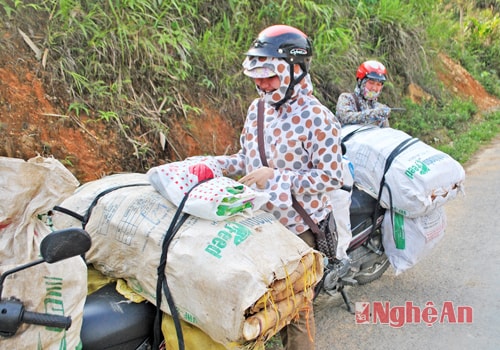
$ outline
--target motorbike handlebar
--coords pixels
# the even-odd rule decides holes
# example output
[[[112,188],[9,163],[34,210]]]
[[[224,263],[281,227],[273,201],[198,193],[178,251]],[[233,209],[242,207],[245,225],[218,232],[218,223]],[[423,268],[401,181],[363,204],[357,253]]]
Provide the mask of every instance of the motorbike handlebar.
[[[347,185],[343,185],[340,189],[345,191],[350,192],[352,191],[352,186]]]
[[[394,107],[389,109],[393,112],[405,112],[406,110],[406,108],[400,108]]]
[[[71,326],[72,321],[70,316],[66,316],[42,313],[26,311],[22,302],[15,298],[10,298],[12,299],[0,301],[0,336],[7,337],[14,336],[22,323],[38,325],[49,327],[60,328],[67,330]]]
[[[59,328],[67,330],[69,329],[72,323],[72,320],[70,316],[65,316],[49,314],[25,311],[22,317],[21,321],[28,324],[42,325],[43,326]]]

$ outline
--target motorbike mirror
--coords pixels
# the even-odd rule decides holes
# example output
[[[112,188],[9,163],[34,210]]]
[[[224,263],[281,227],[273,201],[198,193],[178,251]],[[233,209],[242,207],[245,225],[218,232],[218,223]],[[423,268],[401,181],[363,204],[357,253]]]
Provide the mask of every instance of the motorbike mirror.
[[[52,232],[43,239],[40,246],[40,252],[44,261],[48,263],[52,263],[72,257],[84,254],[86,252],[90,249],[91,243],[91,238],[85,230],[78,228],[69,228]]]
[[[40,246],[40,251],[42,258],[16,267],[6,271],[0,276],[0,300],[3,292],[3,284],[5,280],[9,275],[45,262],[52,263],[72,257],[84,254],[91,247],[91,239],[88,233],[82,229],[78,228],[69,228],[52,232],[42,239]]]

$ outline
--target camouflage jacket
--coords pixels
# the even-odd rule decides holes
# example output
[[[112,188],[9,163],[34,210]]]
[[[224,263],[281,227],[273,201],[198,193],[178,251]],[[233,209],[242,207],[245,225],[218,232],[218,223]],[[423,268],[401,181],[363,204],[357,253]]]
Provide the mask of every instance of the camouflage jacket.
[[[336,115],[342,126],[354,124],[370,124],[377,125],[381,127],[389,127],[389,119],[390,109],[385,105],[374,100],[366,100],[360,95],[358,91],[353,92],[355,93],[342,93],[339,97],[336,107]]]

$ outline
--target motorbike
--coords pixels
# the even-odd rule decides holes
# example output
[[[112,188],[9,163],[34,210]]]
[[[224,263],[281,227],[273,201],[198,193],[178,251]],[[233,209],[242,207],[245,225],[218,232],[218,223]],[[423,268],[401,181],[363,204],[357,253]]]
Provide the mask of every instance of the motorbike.
[[[330,295],[340,293],[349,312],[353,313],[352,306],[344,287],[367,284],[381,277],[390,265],[390,262],[384,252],[382,241],[382,233],[381,228],[384,217],[385,209],[380,206],[377,200],[365,192],[353,186],[351,196],[350,217],[352,236],[347,252],[351,262],[349,271],[344,275],[339,277],[331,264],[325,265],[325,272],[323,278],[316,287],[316,296],[323,291]]]
[[[149,302],[133,303],[117,292],[114,284],[108,284],[87,297],[83,312],[83,321],[80,335],[83,349],[142,350],[151,349],[153,337],[153,329],[156,307]],[[71,316],[65,316],[34,312],[26,310],[23,302],[14,296],[7,298],[2,298],[3,285],[8,276],[42,263],[47,263],[51,264],[72,257],[82,255],[90,248],[91,239],[87,232],[78,228],[70,228],[52,232],[43,239],[40,246],[41,258],[6,271],[0,277],[0,337],[14,337],[22,323],[64,329],[70,329],[72,323]]]
[[[83,312],[83,321],[80,336],[84,350],[100,349],[125,350],[150,350],[153,343],[153,334],[156,306],[149,302],[134,303],[116,291],[116,287],[113,282],[87,296]],[[382,245],[381,225],[384,215],[384,209],[379,206],[377,200],[353,186],[350,211],[352,238],[347,252],[351,260],[350,272],[340,278],[333,274],[330,266],[326,266],[323,280],[317,285],[316,296],[321,290],[329,294],[341,293],[349,312],[353,311],[344,287],[348,285],[363,285],[378,279],[387,270],[389,263]],[[1,298],[4,282],[9,275],[20,272],[41,263],[52,263],[83,254],[90,248],[91,240],[87,232],[79,228],[70,228],[53,232],[44,238],[40,246],[41,259],[7,270],[0,277],[0,336],[5,337],[14,336],[22,323],[67,329],[71,326],[71,317],[26,311],[23,302],[14,296],[7,299]]]

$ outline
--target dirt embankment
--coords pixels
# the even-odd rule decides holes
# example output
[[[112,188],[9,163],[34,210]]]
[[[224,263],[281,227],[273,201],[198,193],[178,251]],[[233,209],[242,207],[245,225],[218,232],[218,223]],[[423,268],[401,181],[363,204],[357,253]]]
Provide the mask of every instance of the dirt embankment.
[[[0,55],[0,156],[4,156],[28,159],[37,155],[52,156],[62,161],[82,183],[93,180],[112,173],[127,171],[144,172],[144,167],[133,154],[133,148],[110,122],[91,120],[84,115],[77,116],[65,114],[69,103],[65,99],[67,94],[65,90],[56,91],[51,87],[50,94],[42,83],[50,79],[25,43],[19,42],[12,45],[18,49]],[[159,152],[156,159],[150,159],[151,164],[158,164],[167,159],[181,159],[189,156],[207,153],[212,154],[232,153],[237,150],[239,130],[235,130],[216,112],[202,105],[203,114],[199,116],[189,117],[185,124],[190,126],[175,125],[171,128],[169,136],[169,152]],[[459,65],[446,56],[441,55],[443,64],[438,73],[445,85],[459,96],[471,98],[482,111],[500,107],[500,101],[491,96]],[[416,101],[428,98],[417,86],[410,86],[409,95]]]
[[[168,136],[168,151],[159,150],[146,166],[134,154],[134,148],[111,122],[93,120],[84,114],[77,115],[67,113],[70,102],[64,87],[51,84],[50,88],[43,83],[52,79],[43,69],[41,63],[35,60],[33,52],[22,42],[13,42],[15,49],[2,53],[0,59],[0,156],[28,159],[37,155],[53,156],[63,162],[72,173],[83,183],[114,173],[123,172],[143,172],[148,165],[161,163],[168,159],[182,159],[189,156],[207,153],[218,154],[235,151],[239,131],[235,130],[219,115],[210,109],[202,107],[204,111],[201,116],[188,116],[185,123],[189,128],[177,124],[172,127]]]

